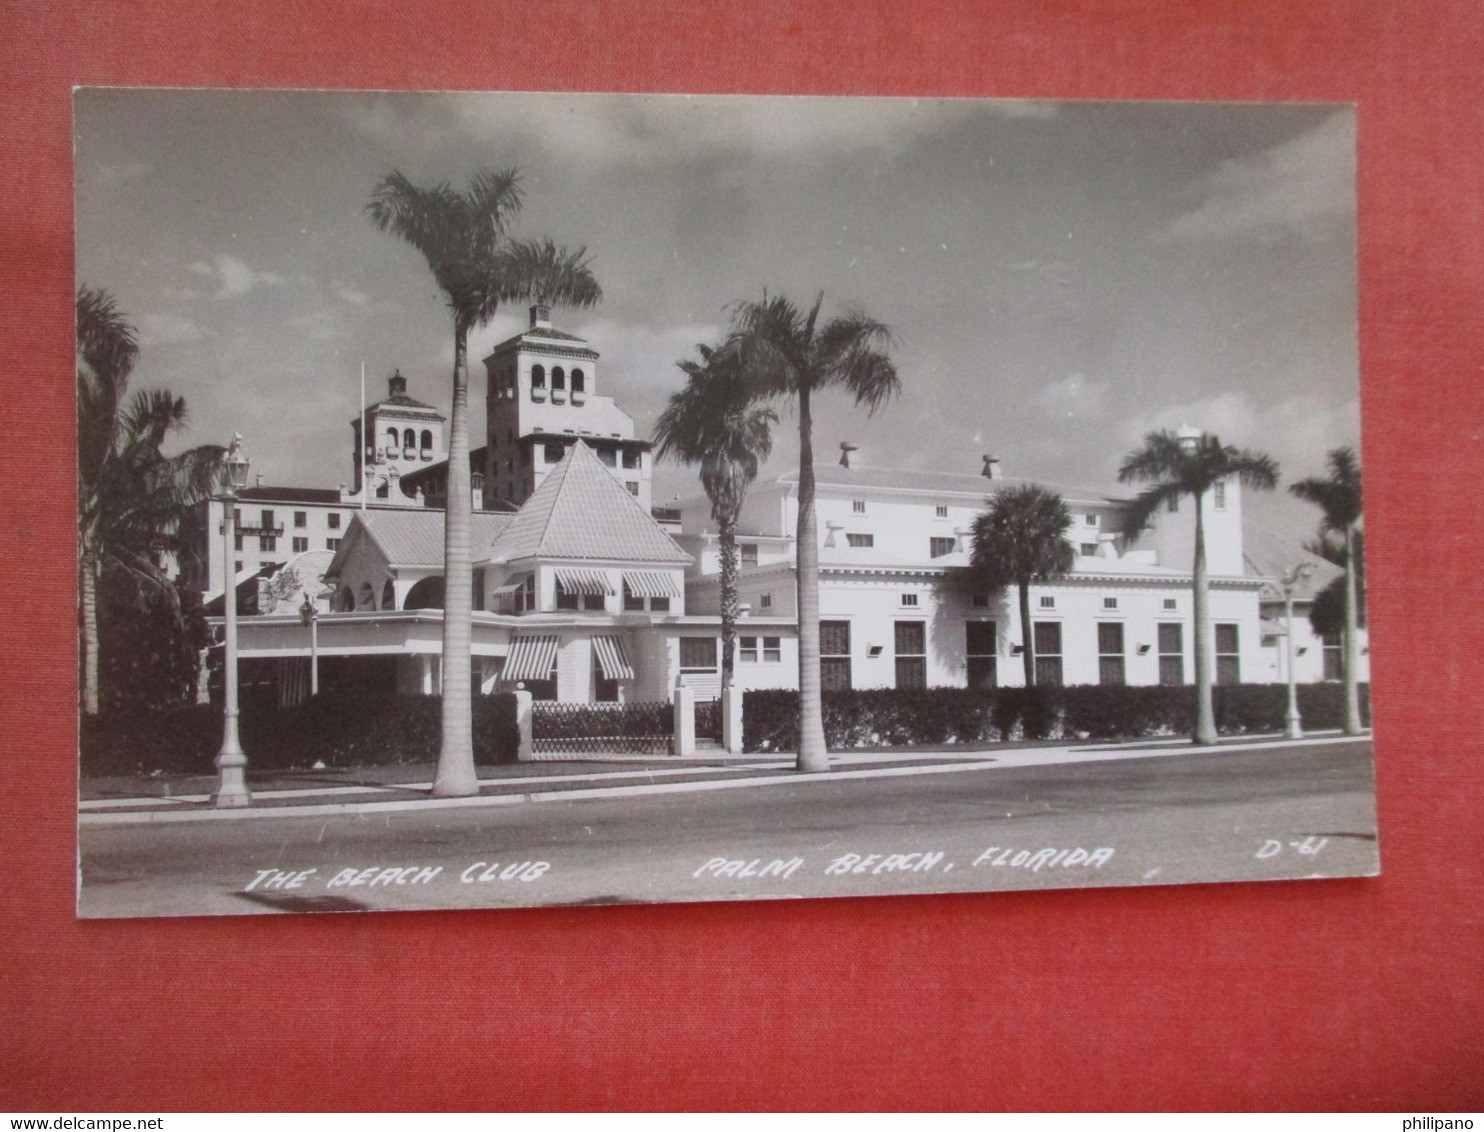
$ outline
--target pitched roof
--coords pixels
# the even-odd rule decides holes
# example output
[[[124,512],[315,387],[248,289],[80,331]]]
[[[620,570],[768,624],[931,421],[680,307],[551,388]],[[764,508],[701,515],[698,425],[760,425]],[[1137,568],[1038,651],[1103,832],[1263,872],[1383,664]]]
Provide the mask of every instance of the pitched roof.
[[[368,410],[384,407],[392,407],[425,410],[437,413],[437,409],[433,406],[411,397],[404,393],[392,394],[368,406]],[[440,419],[444,419],[440,414]]]
[[[833,463],[817,463],[814,467],[816,486],[827,488],[867,488],[935,494],[965,494],[984,498],[1008,487],[1030,483],[1057,491],[1069,500],[1093,503],[1125,503],[1128,498],[1092,489],[1009,477],[990,479],[978,474],[862,466],[843,467]],[[793,484],[798,482],[798,472],[791,470],[778,477],[776,482]]]
[[[590,354],[596,359],[597,351],[593,349],[587,340],[576,335],[547,326],[541,326],[527,329],[517,333],[495,345],[488,357],[492,357],[522,343],[528,343],[534,348],[539,349],[543,341],[565,344],[566,349],[577,350]]]
[[[327,573],[338,572],[351,545],[350,533],[359,524],[365,536],[371,538],[392,566],[442,566],[444,559],[444,510],[429,508],[388,508],[358,511],[343,543]],[[474,561],[481,560],[487,548],[512,519],[510,515],[480,511],[471,515],[471,545]]]
[[[535,558],[593,559],[684,564],[691,559],[598,460],[590,448],[580,440],[572,445],[562,460],[546,477],[494,541],[489,557],[510,561]]]
[[[1296,581],[1293,590],[1295,600],[1308,601],[1344,572],[1340,567],[1307,550],[1301,545],[1278,535],[1256,524],[1248,522],[1243,524],[1243,558],[1249,574],[1278,580],[1289,570],[1301,565],[1309,565],[1311,569],[1307,576]]]
[[[239,501],[254,502],[298,502],[324,504],[338,504],[342,502],[340,490],[336,489],[293,487],[254,486],[240,489],[237,494]]]

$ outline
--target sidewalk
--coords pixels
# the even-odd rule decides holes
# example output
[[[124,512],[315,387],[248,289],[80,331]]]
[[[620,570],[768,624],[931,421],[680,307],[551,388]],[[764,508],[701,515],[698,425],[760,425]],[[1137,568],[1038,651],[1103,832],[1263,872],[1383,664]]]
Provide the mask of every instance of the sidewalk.
[[[480,794],[456,799],[431,797],[432,765],[423,765],[267,772],[251,776],[252,806],[220,811],[211,805],[214,776],[115,777],[85,780],[80,783],[79,825],[109,825],[298,816],[364,815],[384,812],[610,798],[647,794],[758,787],[819,779],[838,780],[968,772],[1076,762],[1094,762],[1207,754],[1227,750],[1253,750],[1298,743],[1309,745],[1354,741],[1334,732],[1315,732],[1295,742],[1276,734],[1225,738],[1214,747],[1195,747],[1184,737],[1164,737],[1133,742],[1101,743],[1051,741],[985,744],[971,748],[953,746],[831,751],[831,771],[821,774],[798,774],[793,753],[730,755],[715,750],[684,758],[616,756],[599,759],[549,760],[479,767]]]

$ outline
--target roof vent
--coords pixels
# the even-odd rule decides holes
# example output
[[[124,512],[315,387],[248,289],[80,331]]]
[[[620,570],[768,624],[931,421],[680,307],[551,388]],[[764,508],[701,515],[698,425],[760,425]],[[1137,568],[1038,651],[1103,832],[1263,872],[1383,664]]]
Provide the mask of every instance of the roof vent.
[[[389,395],[394,397],[406,395],[407,381],[405,377],[401,374],[398,368],[388,380]]]
[[[840,443],[841,456],[839,461],[839,465],[847,469],[851,467],[851,453],[858,451],[858,445],[847,441]]]
[[[982,458],[983,460],[982,474],[986,479],[997,480],[1002,478],[1002,474],[1000,462],[997,458],[989,454],[984,454]]]
[[[543,327],[550,327],[550,308],[547,304],[537,303],[530,308],[530,328],[534,330]]]

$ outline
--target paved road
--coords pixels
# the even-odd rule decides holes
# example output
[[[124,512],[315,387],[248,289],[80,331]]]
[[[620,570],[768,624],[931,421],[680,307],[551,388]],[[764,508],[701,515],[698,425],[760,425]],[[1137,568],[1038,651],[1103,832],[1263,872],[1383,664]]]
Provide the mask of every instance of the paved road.
[[[781,781],[732,789],[353,815],[269,818],[143,826],[86,826],[80,830],[83,885],[79,911],[89,917],[371,910],[830,896],[1367,875],[1378,869],[1370,741],[1362,740],[1025,767],[945,763],[951,770],[895,776]]]

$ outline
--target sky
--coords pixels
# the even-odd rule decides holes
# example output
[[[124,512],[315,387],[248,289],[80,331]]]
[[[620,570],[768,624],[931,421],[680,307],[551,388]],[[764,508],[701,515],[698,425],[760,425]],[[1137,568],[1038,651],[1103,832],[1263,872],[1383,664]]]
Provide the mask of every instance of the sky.
[[[139,332],[135,388],[165,387],[186,398],[192,422],[181,443],[224,443],[236,431],[265,483],[332,487],[351,478],[350,420],[358,413],[361,365],[373,401],[395,368],[408,377],[410,394],[447,411],[451,393],[452,323],[420,254],[372,225],[363,210],[378,179],[395,169],[419,184],[463,183],[480,168],[519,170],[525,200],[513,234],[587,247],[605,299],[592,311],[553,311],[554,325],[586,337],[601,354],[595,392],[617,398],[643,437],[683,377],[675,363],[724,335],[735,303],[777,293],[806,305],[822,294],[826,316],[853,305],[889,326],[902,395],[873,416],[834,395],[815,410],[816,458],[835,459],[840,441],[858,444],[857,463],[976,473],[991,452],[1008,475],[1115,492],[1118,464],[1149,430],[1192,424],[1278,459],[1284,483],[1322,473],[1327,450],[1359,443],[1354,114],[1351,106],[607,95],[82,90],[75,97],[77,281],[109,292]],[[525,308],[508,307],[470,338],[473,444],[482,443],[485,353],[528,322]],[[1248,515],[1279,533],[1302,539],[1317,526],[1317,510],[1282,493],[1249,501]],[[662,464],[655,475],[655,503],[700,491],[692,470]],[[785,472],[798,458],[796,423],[785,411],[764,476]]]

